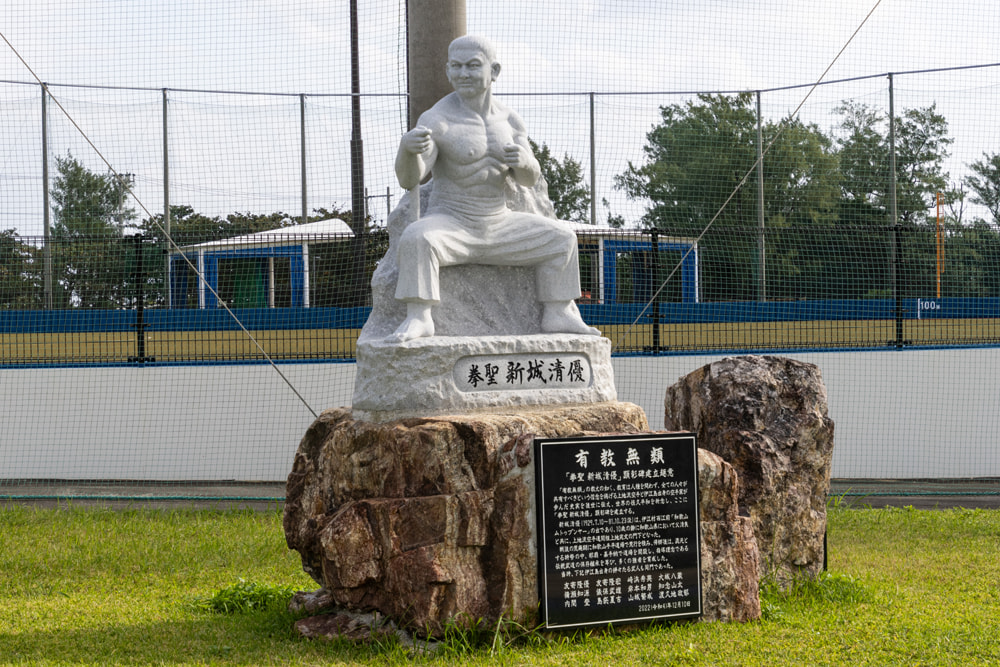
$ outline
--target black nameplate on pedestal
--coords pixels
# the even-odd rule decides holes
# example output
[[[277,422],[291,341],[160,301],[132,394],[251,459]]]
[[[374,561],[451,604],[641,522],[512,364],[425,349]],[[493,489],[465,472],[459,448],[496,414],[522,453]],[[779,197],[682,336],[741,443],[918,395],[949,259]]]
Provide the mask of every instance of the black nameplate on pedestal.
[[[542,622],[551,629],[613,623],[628,623],[658,619],[692,618],[701,615],[700,535],[697,478],[697,452],[695,436],[689,433],[648,434],[547,439],[535,439],[537,528],[540,612]]]

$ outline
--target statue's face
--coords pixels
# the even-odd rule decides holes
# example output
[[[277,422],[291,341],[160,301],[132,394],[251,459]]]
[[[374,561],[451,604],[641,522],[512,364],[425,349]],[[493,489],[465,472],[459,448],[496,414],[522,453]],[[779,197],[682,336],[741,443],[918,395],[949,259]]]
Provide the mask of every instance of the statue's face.
[[[449,50],[449,59],[447,65],[447,75],[449,81],[458,94],[464,97],[482,94],[489,88],[499,72],[499,64],[490,63],[486,56],[478,49],[465,46],[457,46]]]

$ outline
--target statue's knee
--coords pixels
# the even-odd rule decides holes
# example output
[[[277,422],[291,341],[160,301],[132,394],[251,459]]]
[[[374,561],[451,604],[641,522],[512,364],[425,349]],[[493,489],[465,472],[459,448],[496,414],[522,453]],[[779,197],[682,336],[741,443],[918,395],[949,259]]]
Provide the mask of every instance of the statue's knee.
[[[568,249],[574,249],[577,245],[577,236],[573,230],[561,226],[557,228],[556,234],[561,244],[562,244]]]

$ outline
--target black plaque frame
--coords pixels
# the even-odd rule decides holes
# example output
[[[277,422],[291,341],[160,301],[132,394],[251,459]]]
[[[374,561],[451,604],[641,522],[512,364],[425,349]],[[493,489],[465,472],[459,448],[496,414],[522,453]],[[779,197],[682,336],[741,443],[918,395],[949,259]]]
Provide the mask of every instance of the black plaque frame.
[[[696,439],[693,433],[647,433],[641,434],[535,439],[537,550],[540,621],[551,629],[668,619],[694,618],[701,615],[701,572]]]

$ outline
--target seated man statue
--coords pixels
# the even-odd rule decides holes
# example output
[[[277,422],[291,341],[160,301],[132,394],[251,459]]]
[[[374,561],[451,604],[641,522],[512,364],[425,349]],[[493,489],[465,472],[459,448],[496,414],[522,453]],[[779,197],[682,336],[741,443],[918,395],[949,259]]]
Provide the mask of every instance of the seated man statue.
[[[482,38],[468,36],[456,39],[450,44],[446,75],[455,90],[421,115],[415,128],[403,135],[395,163],[396,176],[404,189],[414,190],[427,175],[432,173],[434,186],[426,213],[404,230],[399,242],[396,298],[406,304],[406,317],[389,339],[399,342],[435,335],[432,307],[440,301],[439,268],[462,264],[534,267],[537,299],[542,303],[542,332],[599,335],[600,331],[584,323],[574,302],[580,295],[577,238],[567,223],[530,213],[510,211],[505,201],[505,180],[508,176],[524,187],[533,187],[540,177],[540,166],[531,151],[523,122],[517,114],[492,98],[491,86],[501,70],[491,43]]]

